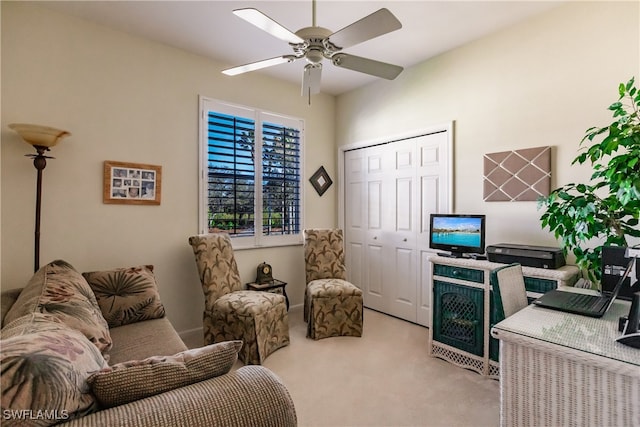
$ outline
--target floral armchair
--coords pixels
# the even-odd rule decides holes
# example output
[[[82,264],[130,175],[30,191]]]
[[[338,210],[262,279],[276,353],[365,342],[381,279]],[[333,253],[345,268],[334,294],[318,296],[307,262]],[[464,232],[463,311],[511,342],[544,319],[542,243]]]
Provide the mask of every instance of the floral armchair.
[[[223,341],[242,340],[244,343],[237,357],[246,364],[261,364],[267,356],[276,350],[289,344],[289,324],[285,296],[273,293],[245,290],[242,285],[229,235],[225,233],[213,233],[193,236],[188,239],[193,249],[200,278],[205,297],[205,309],[203,315],[204,345]]]
[[[317,339],[338,336],[362,336],[363,324],[363,291],[346,280],[346,272],[342,229],[305,229],[304,234],[304,249],[306,281],[304,308],[304,319],[307,323],[307,337]]]

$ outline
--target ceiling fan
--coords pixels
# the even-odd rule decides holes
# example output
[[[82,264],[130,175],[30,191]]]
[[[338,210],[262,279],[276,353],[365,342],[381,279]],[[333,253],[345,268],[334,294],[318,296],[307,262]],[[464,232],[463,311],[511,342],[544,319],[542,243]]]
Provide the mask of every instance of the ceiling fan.
[[[403,67],[345,53],[341,50],[402,28],[402,24],[388,9],[383,8],[335,32],[316,25],[316,0],[312,1],[312,26],[299,29],[295,34],[255,8],[235,9],[234,14],[273,36],[289,43],[293,50],[293,54],[284,55],[222,70],[224,74],[231,76],[293,61],[304,58],[307,62],[304,68],[302,86],[302,96],[308,96],[320,92],[320,84],[323,59],[330,60],[333,65],[344,68],[391,80],[395,79],[403,70]]]

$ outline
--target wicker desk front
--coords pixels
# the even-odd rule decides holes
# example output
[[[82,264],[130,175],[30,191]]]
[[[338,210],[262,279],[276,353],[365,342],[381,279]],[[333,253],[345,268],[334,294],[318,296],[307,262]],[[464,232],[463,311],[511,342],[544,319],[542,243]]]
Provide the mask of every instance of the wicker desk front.
[[[614,341],[620,334],[617,329],[619,316],[628,314],[629,302],[616,301],[602,319],[598,319],[530,306],[499,323],[492,329],[492,336],[500,340],[501,426],[540,425],[617,426],[640,425],[640,350],[625,346]]]

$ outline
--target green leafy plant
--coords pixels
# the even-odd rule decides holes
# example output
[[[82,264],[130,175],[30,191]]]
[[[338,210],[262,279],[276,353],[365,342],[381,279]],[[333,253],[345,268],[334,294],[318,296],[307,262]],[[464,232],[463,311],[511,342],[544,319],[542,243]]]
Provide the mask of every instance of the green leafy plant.
[[[542,228],[547,227],[560,241],[565,254],[571,252],[575,256],[577,265],[588,273],[590,279],[600,279],[602,245],[628,246],[628,237],[640,237],[639,221],[640,211],[640,93],[632,79],[619,85],[619,99],[608,107],[613,113],[614,120],[609,126],[589,128],[580,143],[581,151],[571,164],[590,162],[593,172],[588,183],[570,183],[552,191],[549,196],[540,199],[538,207],[546,210],[541,216]]]

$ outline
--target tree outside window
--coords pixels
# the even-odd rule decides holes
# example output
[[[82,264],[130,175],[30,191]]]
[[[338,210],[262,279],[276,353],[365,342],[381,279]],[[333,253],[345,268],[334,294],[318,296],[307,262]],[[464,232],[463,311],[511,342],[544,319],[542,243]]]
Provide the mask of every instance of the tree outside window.
[[[205,223],[202,227],[205,232],[223,231],[250,246],[301,243],[301,155],[303,121],[235,106],[217,101],[201,99],[204,140],[201,144],[204,158],[201,176],[205,177],[203,203],[206,207]]]

